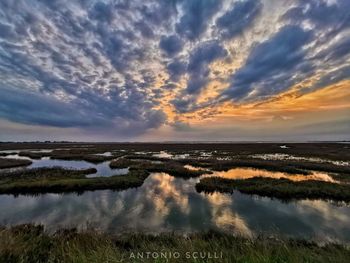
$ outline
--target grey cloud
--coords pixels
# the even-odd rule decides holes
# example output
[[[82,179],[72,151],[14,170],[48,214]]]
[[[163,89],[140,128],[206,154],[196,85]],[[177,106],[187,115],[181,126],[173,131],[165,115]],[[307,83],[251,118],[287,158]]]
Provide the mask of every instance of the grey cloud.
[[[220,58],[226,57],[228,53],[225,49],[219,42],[214,40],[215,41],[210,41],[204,42],[197,46],[195,50],[191,53],[189,61],[188,70],[188,72],[195,74],[196,73],[206,71],[205,69],[207,68],[208,64]]]
[[[104,2],[97,2],[89,11],[89,16],[90,18],[106,22],[110,23],[113,19],[114,15],[113,13],[114,9],[112,5]]]
[[[320,28],[330,28],[334,30],[338,31],[350,26],[350,16],[348,11],[350,8],[350,1],[338,0],[333,3],[328,2],[330,1],[318,0],[310,0],[306,1],[302,0],[299,0],[297,6],[289,10],[282,18],[293,21],[296,23],[307,21],[311,22],[315,25]]]
[[[179,97],[172,100],[171,102],[174,106],[176,110],[180,113],[184,113],[188,111],[192,108],[195,103],[195,99],[194,97],[190,97],[186,96],[188,97],[183,97],[179,98]]]
[[[309,51],[310,59],[314,65],[318,65],[316,69],[322,69],[326,72],[322,78],[315,84],[309,88],[310,91],[335,83],[344,79],[349,78],[348,64],[350,53],[350,42],[348,34],[346,32],[350,27],[350,14],[348,11],[350,8],[350,2],[340,0],[332,2],[321,0],[310,0],[308,1],[298,1],[298,4],[284,14],[282,18],[285,20],[298,25],[305,23],[311,24],[314,29],[313,30],[318,33],[314,41],[318,49]],[[330,65],[337,65],[337,69],[333,70]]]
[[[186,91],[190,94],[195,94],[199,92],[208,82],[209,70],[209,64],[221,58],[227,57],[228,53],[224,47],[216,41],[209,41],[201,44],[194,50],[190,56],[189,63],[187,70],[190,77]]]
[[[295,82],[299,80],[295,78],[296,74],[305,71],[310,71],[313,66],[304,61],[306,52],[301,48],[311,40],[312,32],[304,30],[297,26],[285,26],[274,36],[270,39],[256,46],[251,52],[244,66],[232,75],[232,83],[229,89],[223,92],[223,96],[236,101],[244,100],[253,91],[255,92],[254,97],[256,100],[260,96],[272,95],[289,88]]]
[[[6,39],[14,39],[16,36],[15,32],[12,31],[14,31],[12,27],[8,25],[0,23],[0,37]]]
[[[299,0],[297,5],[293,8],[288,11],[283,15],[282,19],[298,25],[301,25],[307,23],[314,27],[315,31],[319,32],[318,39],[317,38],[318,45],[323,44],[327,44],[332,40],[339,34],[350,27],[350,15],[348,11],[350,8],[350,1],[338,0],[332,2],[324,0],[310,0],[306,1],[302,0]]]
[[[13,2],[5,0],[0,3],[4,16],[0,15],[0,25],[5,24],[10,31],[3,30],[0,36],[0,105],[0,117],[16,122],[56,127],[82,127],[86,129],[95,129],[99,127],[112,130],[117,134],[126,132],[131,135],[142,134],[145,130],[160,127],[166,120],[166,115],[160,110],[154,110],[155,99],[149,90],[154,82],[154,75],[140,69],[136,72],[131,69],[131,64],[143,61],[147,55],[141,40],[137,39],[134,32],[112,23],[112,17],[119,15],[114,8],[123,3],[115,3],[107,8],[101,1],[79,1],[75,2],[51,1],[41,1],[37,3],[26,1]],[[74,11],[78,8],[90,14],[90,17],[79,16]],[[35,40],[30,39],[28,32],[35,35]],[[123,5],[123,11],[127,12],[128,5]],[[105,22],[110,23],[107,28]],[[119,19],[124,19],[124,15]]]
[[[88,112],[76,111],[74,105],[54,99],[52,97],[20,90],[6,89],[2,86],[0,101],[0,116],[3,118],[12,120],[20,123],[33,124],[61,127],[70,127],[98,125],[106,125],[107,121],[102,118],[94,118],[95,114],[91,114]]]
[[[175,55],[181,51],[183,47],[183,42],[180,38],[175,35],[170,35],[172,36],[162,36],[161,40],[160,41],[159,46],[167,55],[171,57]]]
[[[338,69],[332,71],[325,75],[313,85],[312,89],[316,89],[325,87],[332,84],[336,83],[345,79],[350,79],[350,66],[345,66]]]
[[[313,58],[315,60],[323,61],[324,63],[328,63],[338,61],[339,64],[344,63],[349,59],[350,51],[350,39],[345,36],[346,37],[340,38],[340,36],[336,42],[325,49],[323,49],[317,53],[316,54]]]
[[[139,30],[141,34],[144,38],[153,38],[155,36],[153,30],[149,24],[148,26],[148,23],[141,21],[139,21],[135,23],[135,29]]]
[[[180,98],[173,100],[173,103],[176,109],[180,112],[185,112],[191,109],[193,109],[195,101],[195,97],[199,94],[202,88],[206,86],[209,80],[209,73],[210,75],[209,65],[216,60],[225,58],[228,54],[227,50],[217,41],[207,41],[200,44],[193,50],[189,57],[189,62],[186,71],[189,77],[186,89]],[[180,73],[182,73],[183,68],[179,65],[174,64],[173,67]],[[194,97],[185,99],[182,97],[187,95],[194,96]]]
[[[220,9],[222,5],[222,0],[187,0],[182,3],[181,7],[182,7],[184,13],[180,20],[176,25],[176,29],[177,33],[186,38],[192,40],[194,40],[201,36],[206,30],[210,21],[214,14],[216,14]]]
[[[169,0],[165,1],[148,1],[152,4],[149,5],[145,4],[147,2],[138,3],[140,2],[136,1],[136,7],[140,12],[144,20],[158,27],[163,27],[161,26],[167,27],[170,25],[174,16],[177,15],[177,4],[182,1],[184,0]]]
[[[170,76],[170,79],[173,81],[178,81],[181,76],[185,73],[186,73],[187,65],[187,64],[179,60],[173,60],[172,62],[167,65],[167,70]]]
[[[248,27],[249,27],[260,12],[262,8],[262,4],[261,4],[260,0],[245,0],[241,1],[235,2],[230,10],[216,20],[216,26],[219,28],[220,32],[224,38],[232,38],[241,34]]]

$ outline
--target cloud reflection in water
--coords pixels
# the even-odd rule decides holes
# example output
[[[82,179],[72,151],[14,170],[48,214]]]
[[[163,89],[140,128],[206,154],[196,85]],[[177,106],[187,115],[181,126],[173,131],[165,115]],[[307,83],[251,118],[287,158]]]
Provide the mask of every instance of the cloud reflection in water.
[[[22,196],[0,195],[0,210],[8,212],[0,214],[0,223],[6,224],[35,223],[41,223],[53,230],[60,227],[71,227],[76,226],[83,228],[88,224],[101,230],[117,233],[128,231],[139,231],[156,233],[166,231],[172,231],[184,233],[213,229],[220,229],[232,233],[250,236],[256,233],[267,232],[279,233],[301,237],[321,237],[325,239],[334,239],[350,242],[350,208],[346,206],[339,206],[323,201],[312,201],[306,200],[287,203],[267,198],[259,198],[237,193],[232,195],[217,193],[212,194],[196,193],[194,186],[199,179],[192,179],[186,180],[161,173],[154,173],[147,178],[142,187],[121,191],[102,191],[86,192],[80,195],[74,194],[48,194],[36,196]]]

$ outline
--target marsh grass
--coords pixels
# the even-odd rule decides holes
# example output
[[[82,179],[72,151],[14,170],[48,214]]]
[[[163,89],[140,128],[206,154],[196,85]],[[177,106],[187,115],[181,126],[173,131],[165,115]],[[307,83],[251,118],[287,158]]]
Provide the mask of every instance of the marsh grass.
[[[23,166],[27,166],[33,163],[29,160],[18,159],[0,158],[0,169],[9,168],[19,167]]]
[[[212,170],[221,171],[226,171],[235,168],[250,168],[263,169],[269,171],[274,171],[283,172],[291,174],[302,174],[306,175],[310,173],[305,170],[301,169],[297,167],[291,166],[285,163],[279,163],[275,161],[271,161],[251,159],[244,159],[222,160],[218,160],[214,158],[202,160],[194,159],[189,159],[179,160],[180,163],[188,164],[199,167],[207,168]]]
[[[198,170],[191,170],[186,168],[180,163],[176,161],[171,160],[167,160],[161,163],[152,163],[153,160],[148,160],[143,158],[141,159],[137,159],[121,158],[111,162],[110,165],[111,168],[125,168],[129,167],[132,170],[142,170],[146,171],[150,173],[154,172],[159,173],[166,173],[170,175],[175,177],[186,178],[198,177],[202,175],[211,173],[212,172],[204,169]]]
[[[124,158],[118,158],[120,159],[116,159],[110,162],[109,166],[113,169],[119,169],[128,168],[128,167],[137,165],[141,162]]]
[[[130,168],[134,168],[144,170],[149,172],[166,173],[172,176],[186,179],[196,177],[198,177],[204,174],[209,174],[212,172],[210,171],[205,169],[199,170],[192,170],[185,168],[182,164],[175,161],[166,161],[168,162],[160,163],[144,162],[140,162],[140,163]]]
[[[19,156],[24,156],[28,157],[32,159],[40,159],[44,157],[49,157],[53,159],[63,160],[82,161],[86,161],[94,164],[103,162],[111,160],[121,156],[121,154],[117,155],[107,156],[97,155],[93,153],[90,152],[92,151],[80,151],[74,150],[76,151],[66,150],[55,150],[50,153],[44,152],[37,152],[23,151],[19,153]]]
[[[2,156],[14,155],[18,153],[16,152],[0,152],[0,158],[1,156],[4,157]]]
[[[148,175],[147,171],[134,170],[125,175],[119,175],[108,177],[100,177],[86,178],[85,175],[95,173],[96,169],[92,168],[83,170],[71,170],[59,168],[38,168],[4,174],[0,177],[0,194],[27,194],[50,193],[75,192],[81,192],[89,190],[101,190],[105,189],[118,190],[141,186]]]
[[[117,151],[122,150],[129,153],[143,151],[152,152],[167,151],[175,153],[180,153],[193,151],[200,152],[211,152],[215,156],[225,157],[226,156],[238,156],[236,155],[248,156],[254,154],[265,154],[278,153],[309,157],[322,158],[333,160],[337,160],[350,161],[350,153],[348,145],[339,143],[282,143],[289,148],[284,149],[280,149],[281,143],[193,143],[83,143],[61,142],[44,142],[46,143],[34,142],[22,143],[0,142],[0,150],[21,150],[26,149],[30,152],[30,149],[65,149],[69,151],[84,151],[84,153],[100,153],[110,151]]]
[[[264,169],[262,170],[281,172],[292,174],[301,174],[306,175],[310,174],[310,171],[316,171],[332,173],[335,175],[333,177],[343,181],[350,180],[350,167],[346,166],[339,166],[327,163],[315,163],[304,161],[295,161],[269,160],[245,159],[241,159],[239,158],[231,160],[219,160],[212,158],[209,159],[202,160],[198,159],[188,159],[178,160],[178,162],[185,164],[189,164],[194,166],[201,167],[213,170],[220,171],[226,171],[230,169],[243,167],[247,168]]]
[[[350,185],[344,184],[339,184],[313,180],[308,180],[295,182],[284,178],[278,179],[258,177],[247,179],[239,179],[235,180],[218,177],[202,178],[199,183],[195,185],[198,192],[227,192],[231,193],[235,190],[248,194],[254,194],[262,196],[273,197],[286,200],[299,199],[303,199],[307,198],[312,199],[329,199],[339,201],[350,201]]]
[[[21,225],[13,227],[0,229],[0,262],[10,263],[15,262],[75,262],[174,262],[178,263],[193,262],[244,262],[248,263],[269,262],[293,263],[308,262],[347,262],[350,257],[350,251],[347,247],[336,244],[328,244],[321,246],[309,241],[281,238],[270,238],[262,236],[250,239],[211,231],[199,234],[193,234],[186,237],[172,233],[155,236],[151,235],[132,233],[119,236],[113,236],[91,230],[80,232],[73,229],[69,230],[61,230],[51,235],[46,232],[42,226]],[[179,258],[157,259],[151,258],[135,259],[132,255],[148,252],[162,252],[170,253],[177,252],[181,254]],[[193,252],[219,253],[220,258],[209,258],[197,259],[193,257],[186,258],[186,252],[193,256]]]

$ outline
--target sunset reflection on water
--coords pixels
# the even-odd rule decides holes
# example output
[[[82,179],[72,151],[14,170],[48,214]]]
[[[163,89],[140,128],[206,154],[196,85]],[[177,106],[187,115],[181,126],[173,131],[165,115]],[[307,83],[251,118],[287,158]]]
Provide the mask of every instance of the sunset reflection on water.
[[[288,179],[294,181],[298,181],[313,180],[329,182],[334,183],[339,183],[326,173],[317,172],[313,171],[308,175],[298,174],[289,174],[281,172],[275,172],[258,169],[246,168],[235,168],[227,171],[216,171],[212,174],[207,176],[216,176],[225,178],[230,179],[247,179],[255,177],[265,177],[277,179],[283,178]]]
[[[126,232],[134,232],[157,233],[168,232],[189,233],[206,231],[214,229],[237,235],[251,236],[261,233],[279,233],[290,236],[309,238],[318,237],[327,240],[337,240],[350,242],[350,207],[345,205],[339,206],[335,203],[318,200],[301,200],[288,203],[273,199],[247,195],[236,192],[229,194],[218,193],[208,194],[196,192],[195,185],[201,178],[194,178],[188,179],[176,178],[165,173],[152,173],[145,181],[141,187],[120,191],[93,191],[80,194],[46,194],[35,196],[24,196],[0,195],[0,210],[7,213],[0,213],[0,223],[8,225],[31,223],[42,224],[52,231],[64,227],[76,227],[80,229],[88,225],[103,231],[115,234]],[[241,174],[248,169],[235,169],[235,173]],[[261,174],[262,170],[255,171]]]

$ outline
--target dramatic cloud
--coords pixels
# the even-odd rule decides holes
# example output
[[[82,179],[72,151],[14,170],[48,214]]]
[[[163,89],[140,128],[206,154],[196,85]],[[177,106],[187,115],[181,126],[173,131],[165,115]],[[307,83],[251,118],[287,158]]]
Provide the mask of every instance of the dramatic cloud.
[[[228,53],[218,42],[214,41],[205,42],[199,46],[190,54],[189,59],[189,63],[186,71],[189,77],[186,88],[180,98],[173,100],[173,103],[176,109],[180,112],[184,112],[188,110],[191,105],[195,102],[195,98],[191,97],[183,98],[183,95],[198,95],[202,88],[206,86],[209,80],[209,65],[216,60],[224,58]],[[181,72],[180,66],[176,72]],[[174,76],[177,74],[171,74]]]
[[[187,71],[189,73],[190,77],[189,83],[187,87],[187,92],[190,94],[197,93],[203,86],[207,81],[207,79],[209,72],[208,66],[214,61],[220,58],[224,58],[228,53],[218,42],[214,41],[209,41],[211,42],[206,42],[199,46],[194,51],[190,56],[189,63]]]
[[[206,30],[208,26],[210,21],[215,13],[221,8],[222,1],[212,0],[184,0],[181,7],[184,13],[180,20],[176,25],[176,29],[177,33],[189,39],[190,40],[194,40],[201,36]]]
[[[285,26],[274,36],[270,39],[256,46],[251,52],[245,65],[236,72],[232,77],[232,85],[229,89],[225,90],[224,95],[229,97],[236,101],[269,95],[282,91],[295,84],[295,74],[300,73],[310,65],[303,63],[305,57],[305,53],[303,49],[304,45],[307,44],[311,37],[311,32],[304,30],[297,26]]]
[[[343,0],[292,0],[287,3],[277,0],[148,0],[2,0],[0,4],[0,126],[6,123],[7,131],[13,127],[19,132],[30,126],[32,137],[34,126],[49,133],[54,128],[71,133],[78,132],[73,138],[87,138],[88,134],[106,136],[111,139],[133,139],[152,134],[156,136],[159,132],[165,139],[165,133],[195,131],[201,139],[200,127],[211,128],[202,124],[209,119],[220,122],[223,114],[227,119],[221,125],[226,137],[230,131],[247,131],[239,125],[252,127],[255,120],[274,120],[272,115],[261,116],[257,113],[231,113],[238,107],[250,107],[253,103],[262,104],[282,98],[288,93],[290,100],[336,86],[348,85],[350,74],[350,2]],[[349,105],[343,101],[341,106],[326,105],[334,110],[331,114],[343,114]],[[249,125],[239,122],[236,129],[227,128],[230,123],[243,116],[247,118]],[[316,118],[313,114],[309,121],[313,122]],[[206,135],[218,133],[209,130]],[[330,117],[328,123],[334,120]]]
[[[324,84],[328,85],[350,77],[350,75],[344,73],[344,67],[350,63],[350,15],[348,11],[350,8],[350,1],[321,1],[311,0],[309,1],[299,1],[298,6],[293,8],[286,13],[283,18],[295,24],[301,25],[307,23],[311,24],[314,31],[317,32],[317,39],[315,39],[317,50],[314,55],[313,59],[315,64],[337,68],[339,68],[335,70],[331,68],[326,71],[330,71],[318,82],[315,87],[319,87]],[[334,81],[331,81],[332,77]]]
[[[325,30],[326,29],[333,33],[338,33],[346,28],[350,27],[350,17],[348,11],[350,7],[350,2],[341,0],[337,1],[308,0],[308,1],[299,0],[297,6],[289,10],[284,16],[285,19],[289,19],[297,23],[301,23],[305,21],[311,22],[316,28]],[[320,33],[326,34],[329,32],[321,32]]]
[[[183,62],[176,60],[174,60],[174,61],[168,64],[167,67],[168,72],[170,76],[170,79],[174,81],[178,81],[180,76],[186,73],[187,65]]]
[[[159,45],[161,49],[165,51],[168,56],[173,56],[180,52],[181,51],[183,47],[183,43],[181,39],[178,37],[174,35],[170,35],[172,36],[164,36],[162,37]]]
[[[246,0],[240,1],[234,3],[232,8],[223,15],[217,19],[216,23],[217,27],[221,30],[221,34],[226,38],[231,38],[237,36],[242,33],[245,29],[251,25],[254,20],[261,10],[262,6],[260,0]]]

